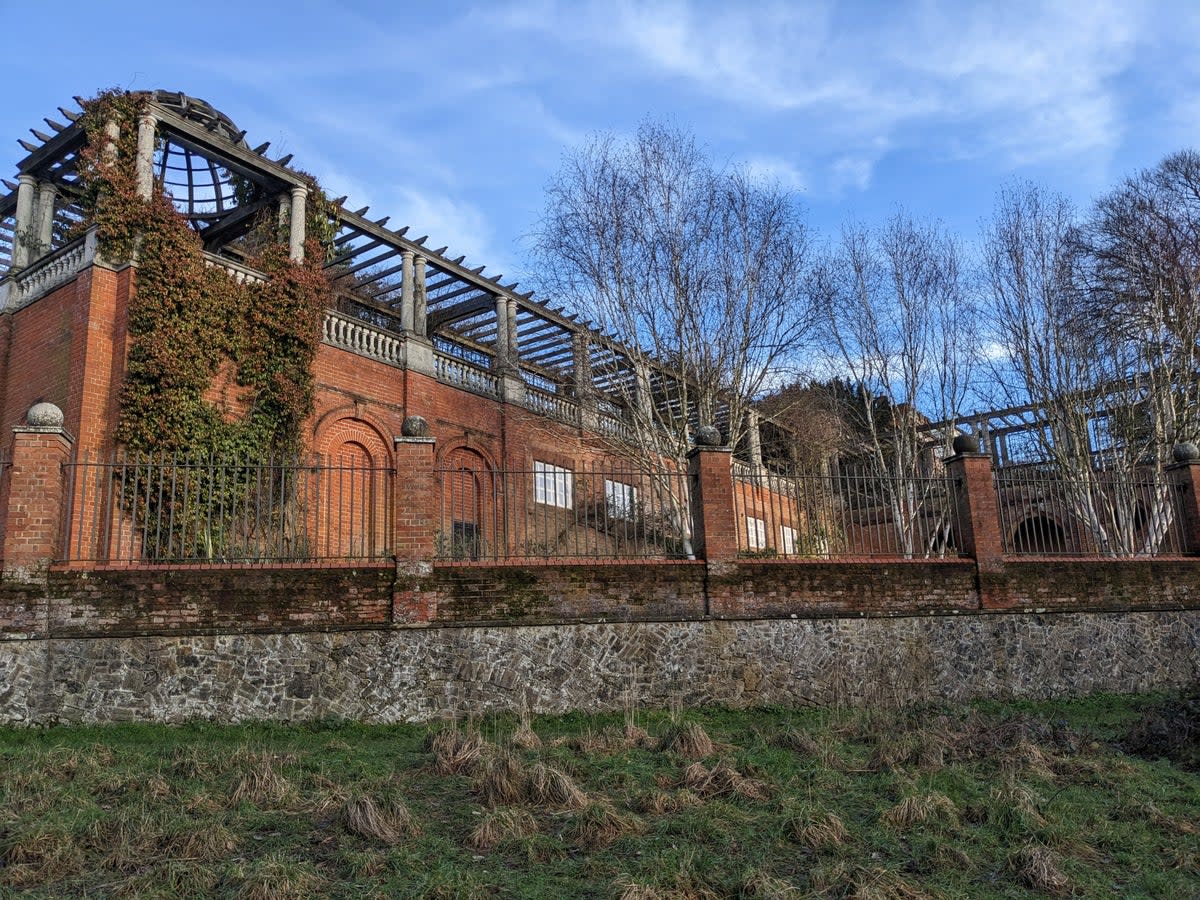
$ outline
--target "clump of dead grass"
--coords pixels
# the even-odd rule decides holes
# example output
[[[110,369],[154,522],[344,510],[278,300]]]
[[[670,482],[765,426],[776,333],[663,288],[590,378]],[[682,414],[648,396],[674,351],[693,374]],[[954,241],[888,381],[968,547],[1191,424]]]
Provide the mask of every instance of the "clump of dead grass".
[[[1033,890],[1056,896],[1068,894],[1071,882],[1061,869],[1058,854],[1043,845],[1030,843],[1011,854],[1008,859],[1008,866],[1018,877],[1021,882]]]
[[[519,758],[510,751],[502,750],[488,756],[479,768],[476,783],[476,790],[485,804],[492,806],[512,805],[521,801],[523,794],[523,788],[527,775]]]
[[[841,818],[832,812],[814,810],[791,817],[788,824],[790,832],[799,843],[814,851],[820,851],[842,846],[850,839],[850,834]]]
[[[943,794],[936,792],[928,792],[923,794],[909,795],[883,813],[881,818],[884,823],[894,828],[903,829],[919,824],[935,824],[950,826],[957,824],[959,819],[959,812],[953,801]]]
[[[676,753],[685,757],[698,760],[714,755],[718,749],[701,724],[694,723],[674,723],[668,726],[660,739],[660,749],[666,752]]]
[[[529,804],[552,806],[570,809],[582,809],[588,804],[589,798],[570,776],[555,767],[539,763],[529,769],[525,783],[524,800]]]
[[[235,878],[240,882],[238,896],[248,900],[304,900],[321,895],[326,882],[311,863],[291,861],[279,853],[238,868]]]
[[[468,840],[469,847],[486,853],[500,844],[525,838],[538,833],[539,829],[537,822],[529,812],[522,809],[508,808],[487,812],[473,830]]]
[[[881,866],[869,867],[859,866],[852,872],[845,896],[859,900],[931,900],[934,896],[906,879],[896,871]]]
[[[990,801],[985,810],[984,819],[991,825],[1011,830],[1026,831],[1046,824],[1046,820],[1039,810],[1039,797],[1028,787],[1010,778],[999,787],[993,789],[990,793]]]
[[[618,839],[628,834],[640,832],[643,828],[641,821],[632,816],[621,814],[608,801],[596,801],[587,803],[574,818],[565,832],[567,838],[577,846],[591,850],[600,849],[609,845]]]
[[[739,896],[747,898],[757,898],[757,900],[799,900],[803,895],[800,890],[785,880],[762,871],[756,871],[749,874],[745,879]]]
[[[265,752],[248,751],[238,766],[243,773],[230,797],[231,806],[246,800],[259,807],[275,807],[295,803],[298,795],[295,785],[281,771],[282,765],[292,761],[291,757]]]
[[[471,774],[485,754],[488,744],[479,732],[469,728],[464,730],[455,725],[435,732],[428,740],[428,748],[434,755],[432,770],[437,775],[444,776]]]
[[[392,799],[380,806],[369,796],[361,794],[349,798],[342,809],[342,820],[346,829],[363,837],[390,845],[396,844],[405,838],[420,834],[420,828],[409,810],[402,802]]]
[[[769,791],[765,783],[748,777],[742,774],[729,764],[721,761],[710,769],[698,762],[694,763],[685,770],[680,780],[680,785],[705,798],[717,796],[736,796],[755,801],[763,801],[769,798]]]
[[[0,836],[0,867],[3,883],[14,888],[32,888],[58,882],[75,876],[83,872],[85,863],[83,849],[73,835],[63,827],[42,825],[29,830],[16,830]]]
[[[704,801],[689,789],[683,789],[675,791],[653,791],[642,796],[637,802],[637,808],[641,813],[659,816],[678,812],[684,809],[696,807],[702,805]]]

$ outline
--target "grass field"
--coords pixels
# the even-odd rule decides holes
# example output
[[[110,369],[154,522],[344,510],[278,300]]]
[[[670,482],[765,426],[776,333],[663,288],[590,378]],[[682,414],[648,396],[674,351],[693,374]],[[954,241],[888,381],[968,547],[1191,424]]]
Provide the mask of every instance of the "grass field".
[[[1200,755],[1196,748],[1199,701],[1165,697],[1104,698],[1072,702],[880,711],[783,710],[652,712],[411,726],[322,725],[318,726],[123,726],[0,731],[0,896],[285,897],[610,897],[614,898],[1028,896],[1200,897]]]

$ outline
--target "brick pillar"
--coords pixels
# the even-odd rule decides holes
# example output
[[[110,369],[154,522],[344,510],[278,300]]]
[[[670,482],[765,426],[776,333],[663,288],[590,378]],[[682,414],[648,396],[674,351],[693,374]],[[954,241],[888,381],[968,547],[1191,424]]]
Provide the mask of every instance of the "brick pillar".
[[[1183,551],[1193,554],[1200,554],[1200,461],[1192,451],[1196,448],[1192,445],[1181,445],[1175,449],[1176,464],[1168,467],[1167,471],[1175,487],[1180,493],[1180,512],[1182,516],[1181,529],[1184,541]]]
[[[45,571],[49,564],[60,556],[63,510],[66,494],[63,466],[69,458],[73,440],[63,427],[63,414],[55,405],[40,402],[32,407],[27,416],[27,425],[15,427],[11,463],[5,483],[4,509],[5,523],[3,538],[3,570],[6,577],[29,579]]]
[[[702,445],[693,449],[688,455],[690,496],[693,525],[693,548],[696,556],[713,564],[734,561],[738,555],[737,528],[734,505],[731,448]]]
[[[395,488],[393,522],[393,539],[397,568],[393,599],[393,621],[398,624],[412,624],[428,622],[437,610],[435,596],[425,589],[425,579],[431,574],[438,520],[438,488],[434,471],[435,453],[435,438],[428,436],[428,424],[420,416],[410,416],[404,423],[402,436],[395,438]]]
[[[1004,570],[1004,555],[997,496],[992,475],[991,455],[980,452],[977,439],[960,436],[953,442],[956,454],[944,461],[953,486],[957,510],[956,521],[958,544],[963,553],[975,559],[979,578],[980,601],[983,608],[1008,606],[993,582]]]

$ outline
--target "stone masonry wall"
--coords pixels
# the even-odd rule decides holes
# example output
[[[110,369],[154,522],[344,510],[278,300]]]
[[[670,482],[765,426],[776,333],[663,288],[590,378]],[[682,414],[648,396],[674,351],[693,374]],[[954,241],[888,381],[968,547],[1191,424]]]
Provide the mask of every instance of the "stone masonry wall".
[[[332,717],[381,722],[479,714],[527,705],[535,712],[620,709],[627,689],[637,705],[657,708],[672,702],[742,706],[769,704],[889,703],[931,699],[958,701],[984,697],[1046,697],[1181,687],[1195,681],[1200,637],[1199,611],[1034,614],[1009,613],[877,619],[804,619],[416,629],[312,633],[172,636],[12,641],[0,643],[0,722],[11,724],[145,720],[307,720]]]

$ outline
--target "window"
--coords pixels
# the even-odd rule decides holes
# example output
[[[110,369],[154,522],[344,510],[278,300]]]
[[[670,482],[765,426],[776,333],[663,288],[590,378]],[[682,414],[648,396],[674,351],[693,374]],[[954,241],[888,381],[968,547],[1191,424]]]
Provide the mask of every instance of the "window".
[[[781,526],[781,550],[784,555],[796,555],[797,530],[788,526]]]
[[[626,519],[634,519],[637,506],[637,489],[632,485],[605,479],[605,493],[608,515],[615,518]]]
[[[751,550],[761,550],[766,548],[766,524],[764,520],[756,517],[746,516],[748,547]]]
[[[535,460],[534,469],[535,501],[542,504],[569,509],[573,504],[573,474],[570,470]]]

